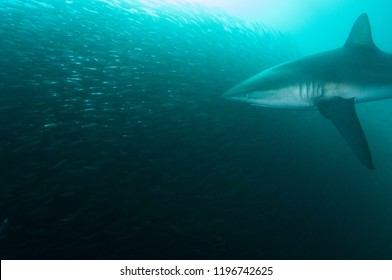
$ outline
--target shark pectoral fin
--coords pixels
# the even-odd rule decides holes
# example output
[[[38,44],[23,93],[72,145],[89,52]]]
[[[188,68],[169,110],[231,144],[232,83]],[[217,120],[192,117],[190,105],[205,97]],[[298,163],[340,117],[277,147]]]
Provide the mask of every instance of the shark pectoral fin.
[[[365,134],[357,116],[354,104],[354,98],[346,99],[339,97],[333,97],[331,98],[320,99],[317,103],[318,108],[321,114],[326,118],[331,120],[345,140],[350,146],[357,156],[366,167],[370,169],[374,169],[371,153],[368,144]]]

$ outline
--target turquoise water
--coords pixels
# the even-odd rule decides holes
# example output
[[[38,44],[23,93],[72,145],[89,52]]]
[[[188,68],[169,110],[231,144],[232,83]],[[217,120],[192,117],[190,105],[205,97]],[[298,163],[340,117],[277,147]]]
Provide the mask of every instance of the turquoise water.
[[[363,167],[333,126],[316,111],[284,111],[263,109],[232,102],[222,98],[222,93],[244,79],[264,69],[311,52],[326,50],[308,33],[314,26],[287,33],[262,23],[250,23],[222,12],[194,4],[166,5],[159,1],[9,1],[0,2],[0,186],[0,258],[5,259],[330,259],[392,259],[392,186],[391,182],[392,152],[392,101],[360,104],[357,110],[372,149],[376,170],[370,171]],[[388,46],[392,24],[374,28],[376,45]],[[351,20],[340,33],[345,33],[332,46],[341,47],[351,27]],[[326,17],[320,17],[319,26],[327,26]],[[354,20],[358,16],[352,12],[349,16]]]

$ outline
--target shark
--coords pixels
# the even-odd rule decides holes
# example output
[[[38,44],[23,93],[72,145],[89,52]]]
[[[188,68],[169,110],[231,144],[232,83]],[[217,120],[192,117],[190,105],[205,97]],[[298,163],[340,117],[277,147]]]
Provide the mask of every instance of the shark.
[[[231,88],[223,94],[224,98],[234,101],[243,102],[257,106],[284,109],[318,109],[322,116],[331,121],[359,159],[368,169],[375,169],[369,145],[355,108],[355,103],[360,103],[392,98],[392,55],[381,50],[374,43],[368,14],[364,13],[357,18],[345,43],[342,47],[336,49],[315,54],[281,64],[265,70]]]

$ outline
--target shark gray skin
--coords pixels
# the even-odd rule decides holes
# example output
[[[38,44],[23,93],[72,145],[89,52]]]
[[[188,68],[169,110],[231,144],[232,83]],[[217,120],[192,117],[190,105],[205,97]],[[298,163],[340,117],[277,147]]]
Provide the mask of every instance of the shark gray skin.
[[[246,80],[224,93],[224,97],[231,100],[243,102],[258,106],[287,109],[318,109],[321,114],[332,122],[363,164],[370,169],[374,169],[373,161],[367,140],[357,116],[354,103],[366,102],[384,99],[392,98],[392,55],[382,51],[374,44],[370,24],[367,14],[363,14],[358,17],[344,46],[337,49],[309,56],[296,60],[281,64],[266,70]]]

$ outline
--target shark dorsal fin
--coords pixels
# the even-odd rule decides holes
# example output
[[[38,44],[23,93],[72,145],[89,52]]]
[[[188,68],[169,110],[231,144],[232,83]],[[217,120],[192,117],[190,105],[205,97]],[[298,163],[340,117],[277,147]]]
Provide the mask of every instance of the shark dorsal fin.
[[[364,14],[360,15],[354,24],[347,40],[344,46],[346,47],[355,48],[361,48],[376,49],[378,50],[377,46],[375,45],[373,41],[371,28],[368,16],[365,12]]]

